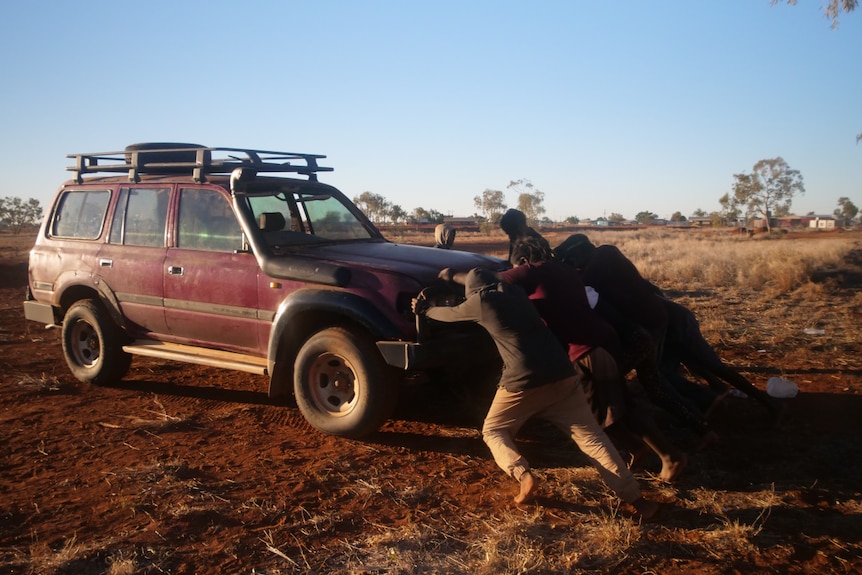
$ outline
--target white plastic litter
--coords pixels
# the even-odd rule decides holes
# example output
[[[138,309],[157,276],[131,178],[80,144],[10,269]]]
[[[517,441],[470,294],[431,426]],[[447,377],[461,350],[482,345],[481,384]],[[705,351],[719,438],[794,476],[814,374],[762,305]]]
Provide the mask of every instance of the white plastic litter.
[[[803,330],[805,334],[810,335],[822,335],[826,334],[824,329],[812,328],[806,328]]]
[[[776,398],[794,398],[798,393],[798,387],[796,383],[786,379],[778,377],[771,377],[767,383],[766,389],[769,396]]]

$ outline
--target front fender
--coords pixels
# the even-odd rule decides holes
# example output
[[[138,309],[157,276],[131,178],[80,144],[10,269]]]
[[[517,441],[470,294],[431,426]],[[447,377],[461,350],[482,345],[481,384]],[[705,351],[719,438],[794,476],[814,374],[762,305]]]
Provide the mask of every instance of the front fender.
[[[291,293],[280,305],[274,316],[268,344],[268,370],[272,374],[269,392],[271,397],[289,394],[292,389],[293,361],[301,346],[310,335],[326,327],[334,325],[356,325],[368,332],[374,341],[403,339],[404,335],[398,328],[381,310],[366,299],[354,293],[339,290],[308,288]]]

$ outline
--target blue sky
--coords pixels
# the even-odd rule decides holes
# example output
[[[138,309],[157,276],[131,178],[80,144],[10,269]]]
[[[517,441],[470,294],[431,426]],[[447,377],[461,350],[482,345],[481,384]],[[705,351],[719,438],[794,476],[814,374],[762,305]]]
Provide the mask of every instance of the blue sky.
[[[794,213],[831,213],[842,195],[862,207],[862,110],[862,9],[843,15],[834,31],[819,0],[770,6],[769,0],[547,1],[336,1],[60,1],[30,0],[6,4],[0,26],[0,126],[0,170],[6,182],[3,197],[37,198],[46,206],[59,183],[68,178],[66,153],[114,151],[136,141],[170,141],[324,154],[335,171],[321,178],[353,197],[370,190],[409,211],[418,206],[460,216],[475,213],[473,198],[487,189],[504,190],[512,179],[526,179],[545,194],[546,215],[553,219],[653,212],[662,217],[719,209],[718,198],[731,190],[734,173],[749,172],[758,160],[780,156],[803,175],[807,192],[792,203]],[[508,192],[506,202],[514,207],[518,197]]]

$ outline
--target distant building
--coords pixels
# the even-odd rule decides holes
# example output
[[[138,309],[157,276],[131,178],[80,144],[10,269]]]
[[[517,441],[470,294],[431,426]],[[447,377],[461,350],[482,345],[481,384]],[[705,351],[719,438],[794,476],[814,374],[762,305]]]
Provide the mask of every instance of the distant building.
[[[469,217],[444,217],[443,223],[449,224],[455,226],[477,226],[484,222],[485,218],[477,216],[471,216]]]
[[[814,216],[809,219],[808,224],[810,228],[823,229],[833,229],[837,226],[839,222],[835,218],[831,216]]]
[[[781,216],[783,217],[773,218],[774,225],[772,226],[784,229],[796,229],[805,227],[808,221],[808,217],[792,216]]]

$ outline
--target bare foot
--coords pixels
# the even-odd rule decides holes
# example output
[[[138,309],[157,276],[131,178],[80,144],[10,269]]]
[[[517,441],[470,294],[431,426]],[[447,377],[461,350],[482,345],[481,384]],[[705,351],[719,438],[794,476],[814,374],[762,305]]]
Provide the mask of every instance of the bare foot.
[[[676,480],[688,464],[686,455],[681,455],[675,460],[670,460],[663,463],[662,471],[659,476],[660,480],[670,483]]]
[[[645,520],[650,520],[654,518],[660,509],[660,505],[658,503],[647,500],[642,497],[632,503],[632,504],[640,516]]]
[[[520,492],[514,499],[515,503],[520,505],[521,504],[527,503],[533,499],[538,487],[538,482],[529,470],[521,474],[520,483]]]

